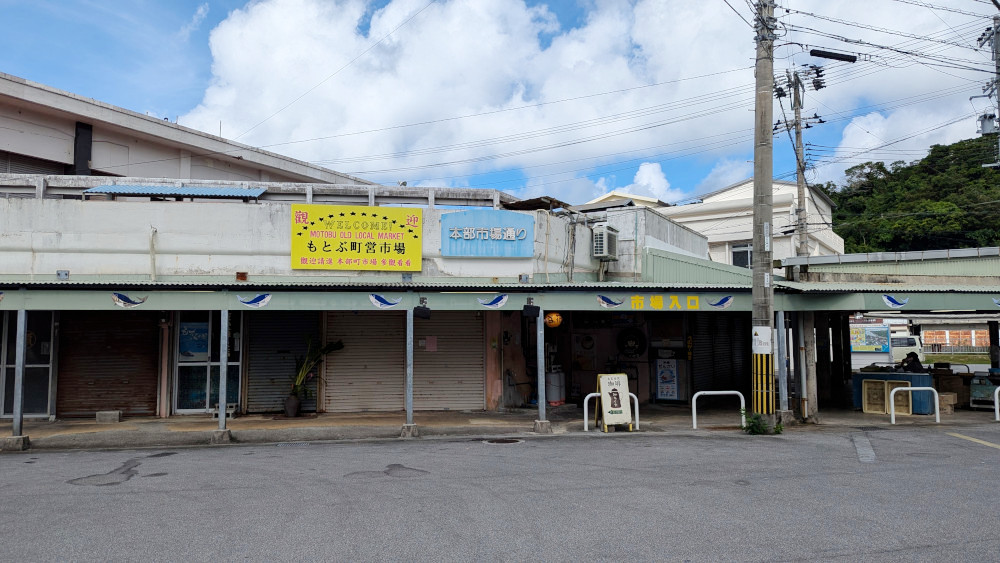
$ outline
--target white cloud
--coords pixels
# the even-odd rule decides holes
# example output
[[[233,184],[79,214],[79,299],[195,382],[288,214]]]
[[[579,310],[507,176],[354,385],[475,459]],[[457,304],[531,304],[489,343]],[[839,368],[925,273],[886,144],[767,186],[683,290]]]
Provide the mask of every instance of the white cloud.
[[[830,181],[841,184],[844,180],[843,169],[867,161],[879,161],[887,163],[902,161],[907,164],[924,157],[929,146],[937,144],[949,144],[970,136],[969,131],[975,131],[975,118],[971,117],[952,123],[955,115],[938,111],[922,112],[909,108],[885,115],[875,112],[853,118],[842,133],[842,138],[832,158],[836,164],[819,167],[807,177],[810,182],[823,183]]]
[[[178,36],[181,41],[187,41],[189,38],[191,33],[197,30],[208,14],[209,10],[209,4],[205,3],[199,6],[189,22],[186,23],[178,32]]]
[[[740,181],[752,177],[753,173],[753,161],[727,159],[725,158],[718,161],[711,171],[693,190],[693,194],[702,194],[726,187]]]
[[[617,190],[627,193],[651,197],[658,199],[667,203],[671,203],[683,197],[683,191],[672,189],[659,163],[646,162],[641,164],[633,179],[633,183]]]
[[[260,0],[234,11],[210,33],[213,78],[200,104],[180,121],[216,134],[221,120],[225,136],[388,184],[404,178],[412,185],[466,185],[471,175],[511,170],[526,178],[522,194],[561,194],[571,202],[585,201],[614,185],[614,179],[588,180],[598,169],[639,170],[629,188],[670,201],[748,177],[752,168],[742,161],[752,149],[754,33],[724,2],[686,3],[657,0],[585,2],[586,18],[574,29],[562,29],[544,5],[528,7],[520,0],[393,0],[371,14],[367,35],[358,31],[371,5],[362,0]],[[825,65],[827,89],[805,94],[805,114],[820,113],[829,123],[806,132],[807,144],[827,135],[827,144],[850,146],[853,126],[840,133],[860,107],[871,107],[887,120],[884,141],[891,141],[969,110],[968,96],[978,92],[982,74],[913,63],[915,58],[790,29],[785,30],[774,68],[779,75],[805,62]],[[849,3],[794,0],[792,8],[894,29],[905,18],[907,33],[969,44],[987,23],[948,12],[873,0],[861,14]],[[797,14],[780,14],[783,21],[894,46],[901,38]],[[854,65],[810,58],[803,50],[808,43],[836,50],[874,53]],[[908,141],[914,147],[975,134],[958,125]],[[907,49],[947,56],[983,57],[945,44],[914,44]],[[787,150],[778,147],[775,159],[791,160]],[[846,165],[828,167],[834,178]],[[733,4],[749,20],[745,4]],[[697,173],[676,168],[698,166]]]

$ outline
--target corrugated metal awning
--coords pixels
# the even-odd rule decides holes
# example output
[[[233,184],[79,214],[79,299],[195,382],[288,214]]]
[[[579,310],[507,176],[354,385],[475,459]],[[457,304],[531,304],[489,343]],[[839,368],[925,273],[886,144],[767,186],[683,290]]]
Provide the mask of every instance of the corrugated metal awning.
[[[808,282],[776,281],[774,287],[789,289],[805,293],[882,293],[891,292],[928,293],[1000,293],[1000,284],[982,285],[944,285],[922,284],[891,283]]]
[[[387,288],[405,290],[428,289],[459,293],[464,292],[500,291],[516,293],[546,291],[625,291],[629,290],[646,291],[673,289],[715,291],[740,290],[748,291],[752,288],[750,283],[648,282],[596,282],[592,281],[548,283],[498,283],[477,279],[464,279],[451,281],[425,280],[403,281],[396,279],[354,277],[286,276],[250,276],[247,281],[235,281],[232,276],[191,276],[159,277],[155,282],[146,276],[72,276],[67,280],[61,281],[52,276],[37,276],[29,280],[27,276],[0,276],[0,291],[22,287],[58,289],[63,288],[91,289],[101,287],[163,288],[167,289],[216,288],[238,289],[243,288],[338,288],[348,289]]]
[[[266,192],[266,188],[207,187],[148,186],[144,185],[104,185],[84,190],[83,195],[100,194],[121,196],[196,198],[229,199],[256,199]]]

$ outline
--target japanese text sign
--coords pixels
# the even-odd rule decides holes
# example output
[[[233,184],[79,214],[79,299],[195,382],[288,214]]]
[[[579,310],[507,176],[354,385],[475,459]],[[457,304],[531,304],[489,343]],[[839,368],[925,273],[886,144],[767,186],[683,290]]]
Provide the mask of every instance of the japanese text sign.
[[[422,209],[414,208],[293,204],[291,226],[291,268],[296,269],[360,270],[386,271],[420,271],[422,266]]]
[[[632,420],[628,381],[627,374],[599,374],[599,383],[601,398],[601,409],[603,424],[607,426],[621,424],[630,424]]]
[[[773,346],[772,329],[766,325],[752,326],[752,342],[751,350],[753,354],[773,354]]]
[[[471,210],[442,214],[441,219],[441,248],[442,256],[449,257],[532,257],[534,250],[534,215],[501,210]]]

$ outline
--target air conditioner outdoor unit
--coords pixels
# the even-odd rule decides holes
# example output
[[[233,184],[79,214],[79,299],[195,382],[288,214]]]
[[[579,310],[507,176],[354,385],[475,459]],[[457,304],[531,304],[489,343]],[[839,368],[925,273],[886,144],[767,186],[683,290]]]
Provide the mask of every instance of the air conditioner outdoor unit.
[[[592,253],[593,257],[605,261],[617,261],[618,230],[606,225],[596,225],[593,230],[593,240]]]

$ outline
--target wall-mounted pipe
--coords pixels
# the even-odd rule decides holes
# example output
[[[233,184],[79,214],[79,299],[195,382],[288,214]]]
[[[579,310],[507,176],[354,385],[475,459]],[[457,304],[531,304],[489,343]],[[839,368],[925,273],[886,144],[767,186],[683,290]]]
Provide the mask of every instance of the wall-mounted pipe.
[[[152,226],[150,227],[149,242],[150,270],[150,276],[152,281],[156,281],[156,248],[155,243],[157,231],[156,227]]]

